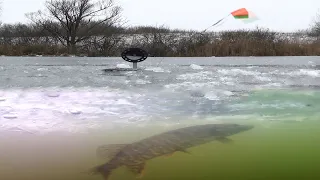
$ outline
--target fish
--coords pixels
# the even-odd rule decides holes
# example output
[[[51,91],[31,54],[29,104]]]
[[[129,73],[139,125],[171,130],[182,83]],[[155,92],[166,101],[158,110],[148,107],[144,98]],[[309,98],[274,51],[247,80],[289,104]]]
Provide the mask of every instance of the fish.
[[[123,166],[127,167],[128,169],[138,177],[143,177],[145,171],[146,161],[161,156],[170,156],[177,152],[181,152],[191,154],[188,150],[189,148],[214,141],[218,141],[222,143],[231,143],[233,142],[228,136],[252,129],[253,125],[225,124],[207,124],[203,125],[196,125],[172,130],[152,136],[130,144],[115,144],[103,145],[97,148],[96,152],[99,157],[109,159],[109,161],[105,163],[95,167],[91,171],[92,174],[100,174],[106,180],[109,178],[113,170]]]

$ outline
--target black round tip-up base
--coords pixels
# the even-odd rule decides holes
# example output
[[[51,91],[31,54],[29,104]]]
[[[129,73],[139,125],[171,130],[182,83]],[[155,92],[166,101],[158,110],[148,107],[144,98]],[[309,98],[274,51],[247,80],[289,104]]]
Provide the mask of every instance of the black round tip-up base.
[[[121,56],[125,61],[133,63],[132,64],[132,68],[113,68],[103,69],[104,72],[115,72],[132,71],[137,71],[138,69],[138,63],[143,61],[147,59],[148,58],[148,54],[145,50],[138,48],[129,48],[125,50],[121,53]]]
[[[136,63],[141,62],[147,59],[148,57],[148,53],[142,49],[138,48],[129,48],[125,50],[124,50],[121,55],[124,60],[128,62]]]

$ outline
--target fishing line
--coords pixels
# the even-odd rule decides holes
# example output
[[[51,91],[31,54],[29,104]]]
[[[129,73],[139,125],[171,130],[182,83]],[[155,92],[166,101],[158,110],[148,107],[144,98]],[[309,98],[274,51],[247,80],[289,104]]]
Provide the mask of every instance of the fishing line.
[[[202,31],[201,32],[197,32],[191,35],[189,38],[191,38],[196,35],[199,34],[200,34],[201,36],[205,34],[202,33],[204,33],[210,28],[220,25],[222,25],[224,20],[225,20],[231,15],[236,19],[247,19],[253,15],[250,15],[249,16],[249,11],[245,8],[241,8],[239,9],[238,9],[234,11],[233,11],[213,24]],[[161,64],[163,60],[163,58],[162,58],[159,63],[158,63],[156,67],[159,67],[160,63]],[[252,14],[252,12],[250,12],[250,14]]]
[[[221,19],[217,21],[217,22],[203,30],[201,33],[203,33],[207,31],[208,29],[217,25],[231,15],[232,14],[228,14],[228,15]]]
[[[202,31],[201,32],[197,32],[191,35],[190,38],[191,38],[196,35],[198,34],[203,35],[205,35],[202,33],[204,33],[209,29],[212,27],[216,26],[216,27],[220,26],[225,23],[226,18],[227,18],[232,14],[228,14],[228,15],[219,20],[215,23],[208,27]],[[164,58],[163,56],[160,61],[156,66],[156,67],[160,67],[158,66],[163,62]]]
[[[159,66],[162,62],[164,59],[164,57],[162,57],[160,61],[160,63],[159,61],[156,67],[160,67]]]
[[[227,19],[224,19],[224,20],[220,22],[220,23],[215,26],[216,27],[218,27],[222,25],[226,22]]]

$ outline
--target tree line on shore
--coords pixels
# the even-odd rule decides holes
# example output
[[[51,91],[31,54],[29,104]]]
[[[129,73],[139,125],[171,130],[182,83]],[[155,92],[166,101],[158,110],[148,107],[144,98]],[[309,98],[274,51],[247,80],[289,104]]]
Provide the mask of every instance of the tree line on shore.
[[[201,33],[201,32],[176,29],[171,29],[164,26],[148,26],[126,27],[126,21],[121,17],[122,8],[114,4],[114,0],[47,0],[45,3],[45,10],[26,14],[30,22],[28,23],[4,24],[0,25],[0,55],[13,56],[33,56],[37,55],[60,56],[76,55],[79,56],[119,56],[124,49],[130,47],[137,47],[145,49],[152,56],[170,57],[219,56],[297,56],[320,55],[320,19],[318,15],[313,24],[303,32],[298,32],[289,34],[276,32],[270,30],[266,28],[257,28],[253,30],[248,30],[244,29],[232,31],[212,32]]]

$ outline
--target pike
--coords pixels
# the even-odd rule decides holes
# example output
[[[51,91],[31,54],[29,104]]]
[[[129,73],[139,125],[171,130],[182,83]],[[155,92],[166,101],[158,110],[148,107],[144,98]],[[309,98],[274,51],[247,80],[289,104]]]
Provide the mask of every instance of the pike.
[[[233,141],[226,137],[235,134],[252,129],[254,127],[250,125],[226,124],[207,124],[205,125],[198,125],[169,131],[149,137],[140,141],[129,144],[113,144],[102,146],[97,148],[97,155],[104,158],[109,158],[109,161],[93,169],[93,173],[100,173],[104,178],[106,180],[108,179],[112,171],[122,166],[127,167],[132,172],[142,178],[146,162],[148,160],[161,156],[171,155],[176,152],[190,153],[186,149],[199,145],[211,142],[215,140],[224,143],[229,143]]]

